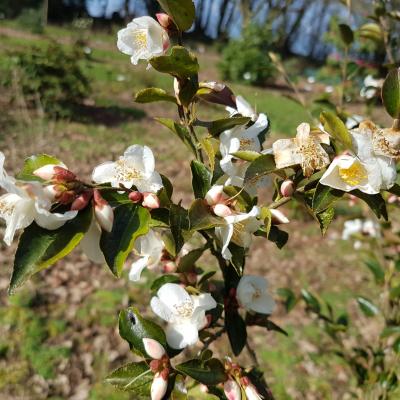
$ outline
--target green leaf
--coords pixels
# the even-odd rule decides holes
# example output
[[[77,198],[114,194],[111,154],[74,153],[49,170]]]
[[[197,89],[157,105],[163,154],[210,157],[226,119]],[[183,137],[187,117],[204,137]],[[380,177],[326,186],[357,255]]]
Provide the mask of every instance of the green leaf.
[[[274,156],[270,154],[264,154],[259,157],[252,162],[250,164],[246,171],[244,181],[245,185],[251,184],[257,181],[264,176],[265,176],[276,170],[276,164],[275,166]]]
[[[157,292],[160,287],[167,283],[179,283],[181,282],[178,276],[177,275],[173,275],[165,274],[167,275],[163,275],[154,280],[150,288],[152,292]]]
[[[374,41],[377,44],[382,44],[384,39],[384,35],[381,28],[378,24],[374,23],[366,23],[360,27],[358,31],[360,37]]]
[[[186,375],[203,384],[213,386],[223,382],[227,379],[224,368],[223,364],[219,360],[215,358],[211,358],[211,359],[204,361],[197,359],[190,360],[183,363],[175,366],[176,370]]]
[[[183,246],[185,241],[184,242],[183,231],[189,230],[189,220],[188,211],[182,207],[178,205],[173,204],[170,208],[170,212],[169,216],[170,226],[171,232],[174,239],[175,245],[175,254],[179,253]]]
[[[341,38],[341,39],[345,45],[345,46],[349,46],[353,43],[354,39],[354,34],[351,28],[346,24],[339,24],[339,30]]]
[[[162,101],[166,101],[171,102],[176,104],[176,100],[175,96],[170,95],[164,90],[160,88],[156,88],[152,87],[153,88],[148,88],[141,90],[137,93],[136,94],[134,98],[134,101],[138,103],[148,103]]]
[[[359,296],[356,300],[361,310],[364,314],[364,315],[368,317],[372,317],[378,314],[379,313],[379,309],[369,300],[364,297]]]
[[[231,117],[229,118],[225,118],[213,121],[210,122],[210,126],[208,127],[209,133],[213,136],[217,136],[223,132],[232,128],[239,125],[245,125],[250,121],[250,117]]]
[[[148,232],[151,219],[150,214],[148,210],[136,204],[131,203],[118,206],[114,210],[114,221],[111,233],[103,230],[100,242],[100,247],[104,254],[107,264],[115,276],[120,277],[122,272],[125,260],[131,252],[133,248],[135,240],[140,236],[144,235]]]
[[[387,112],[392,118],[396,119],[400,119],[400,68],[396,68],[391,70],[390,70],[383,84],[382,91],[382,100],[385,108]]]
[[[200,139],[200,143],[208,158],[211,171],[214,171],[215,163],[215,151],[212,140],[215,141],[217,140],[209,137],[205,137],[207,138]]]
[[[306,289],[302,289],[301,291],[301,295],[306,304],[309,309],[315,313],[319,314],[321,309],[321,306],[319,300],[312,294],[307,290]]]
[[[269,233],[261,231],[260,230],[255,233],[256,236],[262,236],[266,237],[272,242],[276,244],[276,245],[279,249],[283,248],[286,244],[289,238],[289,234],[285,231],[281,230],[276,226],[271,226],[269,232]]]
[[[233,352],[235,356],[239,355],[245,346],[247,341],[247,336],[246,323],[237,311],[229,311],[225,313],[225,328],[227,332],[231,347]]]
[[[318,184],[314,193],[312,201],[312,208],[315,213],[319,213],[331,207],[337,201],[343,197],[344,193],[341,191],[319,183]]]
[[[131,363],[117,369],[105,378],[105,381],[110,384],[121,390],[135,392],[137,396],[150,396],[150,389],[154,376],[146,362],[142,361],[137,363]]]
[[[316,217],[319,223],[322,235],[326,234],[328,228],[333,220],[333,219],[335,215],[335,209],[331,207],[321,212],[316,214]]]
[[[181,31],[185,31],[189,29],[192,25],[194,21],[195,15],[195,8],[194,4],[192,0],[157,0],[163,9],[173,20],[176,25]]]
[[[195,156],[196,154],[196,149],[191,141],[189,131],[183,126],[171,119],[165,118],[155,118],[156,121],[160,123],[166,127],[178,137],[187,147]]]
[[[204,250],[203,248],[200,248],[192,250],[179,259],[178,272],[186,272],[190,270],[202,255],[204,251]]]
[[[285,306],[287,312],[290,312],[295,306],[297,302],[296,296],[293,291],[289,288],[279,288],[277,291],[278,295],[284,298],[284,302]]]
[[[80,242],[89,228],[91,221],[93,212],[90,206],[82,211],[72,220],[68,221],[61,227],[55,230],[47,230],[40,227],[35,223],[26,228],[20,238],[14,261],[14,266],[9,289],[11,295],[16,289],[22,285],[34,274],[50,266],[71,252]]]
[[[231,154],[233,155],[233,156],[242,160],[248,161],[250,162],[254,161],[261,156],[261,154],[255,151],[246,150],[244,151],[239,151]]]
[[[17,179],[27,181],[43,181],[42,179],[34,175],[33,172],[39,168],[49,164],[53,164],[57,165],[62,164],[58,159],[52,156],[45,154],[41,154],[39,155],[35,155],[31,156],[24,161],[24,165],[22,169],[16,176]]]
[[[224,186],[223,190],[225,194],[226,194],[231,198],[235,200],[236,204],[242,212],[246,212],[250,211],[254,204],[254,199],[242,188],[234,186]]]
[[[209,229],[219,226],[224,225],[225,223],[224,219],[216,216],[212,214],[206,202],[202,199],[196,199],[192,204],[189,210],[190,230],[195,231]]]
[[[391,335],[400,334],[400,326],[396,326],[398,325],[394,326],[389,326],[384,328],[381,333],[381,338],[385,338],[391,336]]]
[[[166,336],[162,328],[153,322],[142,317],[141,316],[136,308],[131,307],[121,311],[119,315],[119,333],[121,337],[129,343],[131,350],[144,357],[149,358],[145,350],[143,343],[144,338],[154,339],[158,342],[167,350]]]
[[[398,354],[400,353],[400,337],[398,337],[393,344],[393,346],[392,346],[394,351]]]
[[[203,199],[206,195],[211,186],[212,174],[205,165],[195,160],[191,161],[192,182],[192,186],[195,198],[199,198]]]
[[[385,273],[380,264],[377,260],[371,259],[365,261],[365,264],[369,270],[370,270],[374,277],[376,283],[379,284],[383,284],[384,282]]]
[[[398,285],[394,287],[390,290],[390,292],[389,296],[391,300],[399,299],[400,297],[400,285]]]
[[[332,136],[334,140],[341,144],[342,150],[348,149],[352,149],[352,140],[347,128],[341,119],[331,112],[327,111],[323,111],[320,116],[320,120],[323,125],[325,130]]]
[[[181,46],[174,46],[172,49],[170,54],[161,56],[155,57],[149,60],[150,63],[153,67],[156,70],[163,73],[167,73],[175,77],[182,79],[186,79],[192,76],[197,74],[199,70],[199,65],[197,59],[194,54],[190,52],[185,48]]]
[[[388,215],[386,205],[386,203],[381,194],[367,194],[358,190],[354,190],[349,193],[364,201],[376,215],[379,218],[383,217],[388,222]]]

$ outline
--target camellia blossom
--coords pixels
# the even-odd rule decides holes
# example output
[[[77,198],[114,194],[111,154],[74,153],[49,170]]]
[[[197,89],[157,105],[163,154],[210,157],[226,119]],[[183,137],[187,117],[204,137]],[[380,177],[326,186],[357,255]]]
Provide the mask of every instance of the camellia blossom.
[[[156,56],[162,55],[168,50],[170,43],[168,35],[164,28],[155,20],[147,15],[134,19],[123,29],[118,32],[117,48],[123,53],[131,56],[131,60],[132,64],[136,65],[140,59],[148,60]]]
[[[224,383],[224,393],[228,400],[241,400],[241,389],[239,385],[236,381],[231,378]]]
[[[247,248],[250,246],[252,239],[252,234],[258,230],[263,223],[257,218],[260,212],[259,207],[254,206],[249,213],[237,213],[224,217],[226,224],[215,228],[216,235],[220,240],[222,244],[222,248],[221,252],[223,257],[228,260],[232,258],[232,255],[228,247],[231,241],[232,242],[242,247]]]
[[[226,107],[226,109],[229,113],[231,117],[232,116],[238,113],[245,117],[248,117],[252,119],[252,121],[256,121],[258,119],[258,115],[257,114],[251,106],[242,96],[238,95],[235,100],[236,104],[236,108],[230,107]]]
[[[198,339],[198,331],[206,327],[208,322],[204,311],[210,310],[216,307],[217,303],[210,294],[190,295],[181,285],[170,283],[162,285],[158,291],[156,296],[151,299],[151,307],[154,313],[164,320],[168,322],[166,333],[167,342],[173,349],[180,349],[196,343]]]
[[[134,145],[128,148],[118,161],[113,162],[111,161],[101,164],[95,168],[92,174],[92,180],[98,184],[109,183],[114,187],[122,187],[130,188],[135,185],[139,192],[148,192],[155,193],[163,187],[161,177],[159,173],[155,171],[155,163],[154,156],[150,148],[146,146]]]
[[[152,359],[159,360],[166,354],[166,352],[163,346],[157,341],[153,339],[149,338],[143,338],[142,340],[146,352]]]
[[[330,161],[328,155],[321,145],[322,144],[330,145],[329,134],[323,132],[313,133],[308,123],[302,123],[297,128],[297,134],[295,138],[289,139],[282,139],[278,140],[273,143],[273,150],[276,166],[278,169],[285,168],[296,165],[300,165],[305,176],[309,177],[313,174],[315,170],[319,170],[328,165]]]
[[[268,285],[268,281],[262,277],[250,275],[243,275],[239,282],[236,293],[237,299],[240,305],[249,311],[270,315],[276,307],[276,304],[274,300],[267,291]]]
[[[357,189],[368,194],[376,194],[383,190],[390,189],[394,184],[397,176],[395,161],[393,158],[375,154],[373,140],[373,133],[369,125],[362,123],[359,128],[350,131],[353,145],[354,153],[344,154],[336,157],[331,164],[320,180],[321,184],[328,186],[347,192]]]
[[[14,178],[8,175],[4,169],[4,154],[0,151],[0,185],[7,193],[0,196],[0,218],[4,219],[6,223],[6,228],[4,238],[4,242],[8,245],[10,245],[17,230],[26,228],[34,221],[40,226],[45,229],[54,230],[59,228],[67,221],[72,219],[77,215],[78,211],[69,211],[65,213],[51,213],[51,201],[48,194],[39,182],[28,182],[18,181]]]
[[[353,220],[349,220],[344,222],[344,228],[342,234],[342,239],[347,240],[351,237],[358,234],[369,236],[375,238],[380,237],[380,228],[378,223],[372,220],[368,219],[368,220],[355,219]]]
[[[134,244],[134,249],[135,253],[139,256],[139,259],[133,262],[131,268],[129,275],[129,279],[133,281],[138,281],[144,268],[147,267],[150,269],[154,268],[158,265],[161,260],[164,248],[164,243],[158,234],[155,231],[151,230],[145,235],[141,236],[137,238]]]

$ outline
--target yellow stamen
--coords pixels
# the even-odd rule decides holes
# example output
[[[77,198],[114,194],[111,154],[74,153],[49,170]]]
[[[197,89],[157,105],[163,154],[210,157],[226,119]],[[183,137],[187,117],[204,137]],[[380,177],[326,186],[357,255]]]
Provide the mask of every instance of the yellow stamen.
[[[192,316],[194,309],[193,302],[189,300],[186,300],[185,302],[178,304],[176,304],[173,306],[179,315],[180,316],[184,318],[188,318]]]
[[[355,161],[349,168],[340,168],[339,166],[339,174],[343,181],[352,186],[358,185],[368,177],[367,172],[364,167],[363,167],[359,161]]]
[[[121,159],[121,160],[116,161],[115,172],[116,170],[116,177],[118,181],[127,182],[125,181],[130,181],[138,179],[142,179],[142,173],[133,167],[128,164],[125,160]]]
[[[138,48],[141,49],[146,49],[147,47],[147,34],[146,30],[141,29],[143,30],[138,30],[134,32],[134,41]]]

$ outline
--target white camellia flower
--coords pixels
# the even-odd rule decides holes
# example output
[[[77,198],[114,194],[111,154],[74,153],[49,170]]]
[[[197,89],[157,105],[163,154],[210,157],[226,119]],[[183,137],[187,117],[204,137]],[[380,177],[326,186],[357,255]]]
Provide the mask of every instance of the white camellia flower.
[[[350,134],[352,138],[354,154],[346,154],[338,156],[334,159],[329,167],[320,180],[321,184],[325,185],[347,192],[357,189],[368,194],[376,194],[383,190],[389,189],[394,185],[396,178],[396,169],[395,160],[392,158],[376,154],[374,149],[373,134],[369,124],[362,123],[359,128],[351,130]]]
[[[50,212],[51,204],[48,194],[39,182],[24,182],[18,181],[8,175],[4,169],[4,154],[0,151],[0,186],[8,192],[0,197],[0,218],[4,219],[6,223],[6,228],[4,238],[4,242],[8,245],[10,245],[17,230],[26,228],[34,221],[40,226],[46,229],[53,230],[59,228],[67,221],[72,219],[77,215],[78,211],[69,211],[63,214]]]
[[[380,227],[378,223],[372,220],[368,219],[368,220],[355,219],[353,220],[349,220],[344,222],[344,228],[342,234],[342,239],[347,240],[351,237],[355,235],[360,234],[376,238],[380,236]]]
[[[250,118],[254,121],[256,121],[258,117],[257,114],[251,106],[242,96],[238,95],[235,100],[236,104],[236,108],[230,107],[226,107],[226,109],[229,113],[231,117],[232,116],[238,113],[245,117],[249,117]]]
[[[252,234],[258,230],[261,226],[262,222],[256,218],[259,216],[260,211],[258,207],[254,206],[249,213],[238,213],[224,217],[226,224],[215,228],[215,232],[222,244],[222,248],[221,252],[223,257],[228,260],[232,258],[232,255],[228,247],[231,241],[232,242],[242,247],[249,248],[252,240]]]
[[[131,269],[129,273],[129,280],[136,281],[140,280],[141,274],[144,268],[147,267],[151,269],[157,266],[161,259],[164,247],[164,243],[157,233],[151,229],[146,235],[141,236],[137,238],[134,244],[134,251],[140,258],[132,263]]]
[[[304,175],[308,177],[312,175],[315,170],[319,170],[328,165],[330,161],[328,155],[321,145],[322,144],[328,145],[330,142],[328,134],[323,132],[313,133],[308,123],[302,123],[297,128],[297,134],[295,138],[289,139],[282,139],[278,140],[273,143],[273,150],[276,166],[278,169],[285,168],[295,165],[300,165],[303,171]]]
[[[110,183],[114,187],[120,187],[120,185],[130,189],[133,185],[137,187],[138,191],[155,193],[163,187],[161,177],[159,173],[155,171],[155,161],[154,156],[150,148],[146,146],[134,145],[128,148],[118,161],[113,162],[111,161],[101,164],[95,168],[92,174],[92,180],[97,183]]]
[[[376,96],[377,93],[381,88],[383,84],[383,79],[376,79],[371,75],[367,75],[364,80],[363,85],[363,86],[360,91],[360,96],[367,99],[370,99]]]
[[[156,20],[148,16],[144,16],[134,19],[123,29],[118,32],[117,48],[123,53],[131,56],[131,60],[132,64],[136,65],[140,59],[148,60],[156,56],[162,55],[166,52],[170,45],[169,37],[167,33]]]
[[[207,324],[207,319],[204,311],[210,310],[216,307],[217,303],[210,294],[202,294],[197,296],[191,295],[180,285],[171,283],[166,283],[158,291],[156,296],[151,299],[151,307],[154,313],[164,320],[168,322],[166,333],[167,341],[170,346],[175,349],[180,349],[196,343],[198,339],[198,331],[204,328]]]
[[[262,277],[250,275],[243,275],[238,284],[236,294],[239,304],[247,310],[263,314],[271,314],[277,305],[274,300],[267,291],[268,283],[266,279]]]

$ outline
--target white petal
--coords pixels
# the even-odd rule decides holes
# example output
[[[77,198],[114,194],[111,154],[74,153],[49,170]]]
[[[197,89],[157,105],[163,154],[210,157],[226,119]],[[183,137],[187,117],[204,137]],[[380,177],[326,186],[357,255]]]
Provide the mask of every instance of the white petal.
[[[275,308],[276,308],[276,304],[274,300],[270,295],[266,294],[263,294],[265,295],[259,297],[259,298],[255,299],[249,304],[249,308],[253,311],[258,313],[271,315]]]
[[[139,281],[141,277],[141,274],[144,268],[148,266],[149,258],[148,256],[143,256],[145,257],[140,257],[139,259],[132,263],[131,268],[129,274],[129,279],[132,281]]]
[[[220,241],[221,241],[222,245],[221,253],[224,258],[225,259],[229,260],[233,257],[228,247],[233,235],[234,228],[232,224],[229,224],[224,226],[218,227],[215,228],[215,232]]]
[[[154,171],[153,173],[144,179],[136,180],[134,180],[134,183],[137,188],[140,192],[146,192],[157,193],[163,186],[162,180],[160,175],[158,172]]]
[[[167,341],[170,346],[175,349],[181,349],[187,346],[190,346],[196,344],[198,337],[198,331],[196,326],[187,322],[186,324],[169,324],[166,330],[166,335]]]
[[[110,161],[101,164],[94,169],[92,175],[92,180],[97,183],[101,184],[102,183],[108,183],[114,181],[116,177],[115,164],[115,163]]]
[[[50,230],[54,230],[59,228],[63,225],[68,221],[76,217],[79,211],[69,211],[63,214],[59,213],[52,213],[44,209],[39,207],[36,204],[36,209],[37,213],[35,217],[36,223],[43,228]]]
[[[145,172],[147,174],[153,174],[155,167],[155,161],[154,156],[152,151],[149,147],[145,146],[135,145],[131,145],[133,146],[128,147],[124,154],[124,158],[135,166],[141,171]]]
[[[176,307],[184,303],[192,304],[192,300],[190,295],[188,293],[183,287],[178,284],[170,283],[165,284],[158,290],[157,294],[160,301],[166,305],[174,312]]]
[[[297,144],[295,139],[281,139],[274,142],[272,146],[275,162],[278,169],[284,168],[295,165],[301,164],[302,160],[301,154],[297,150]]]
[[[200,307],[204,309],[205,310],[210,310],[216,307],[217,305],[216,301],[215,300],[210,293],[203,293],[197,296],[192,296],[193,303],[195,308]]]
[[[100,246],[101,230],[96,221],[94,217],[93,217],[89,228],[80,243],[81,248],[85,254],[91,261],[95,263],[102,264],[106,262],[103,252],[101,250]]]
[[[153,312],[162,319],[168,322],[172,320],[173,320],[174,317],[171,310],[167,305],[160,301],[159,297],[154,296],[151,300],[150,305],[151,307]]]

